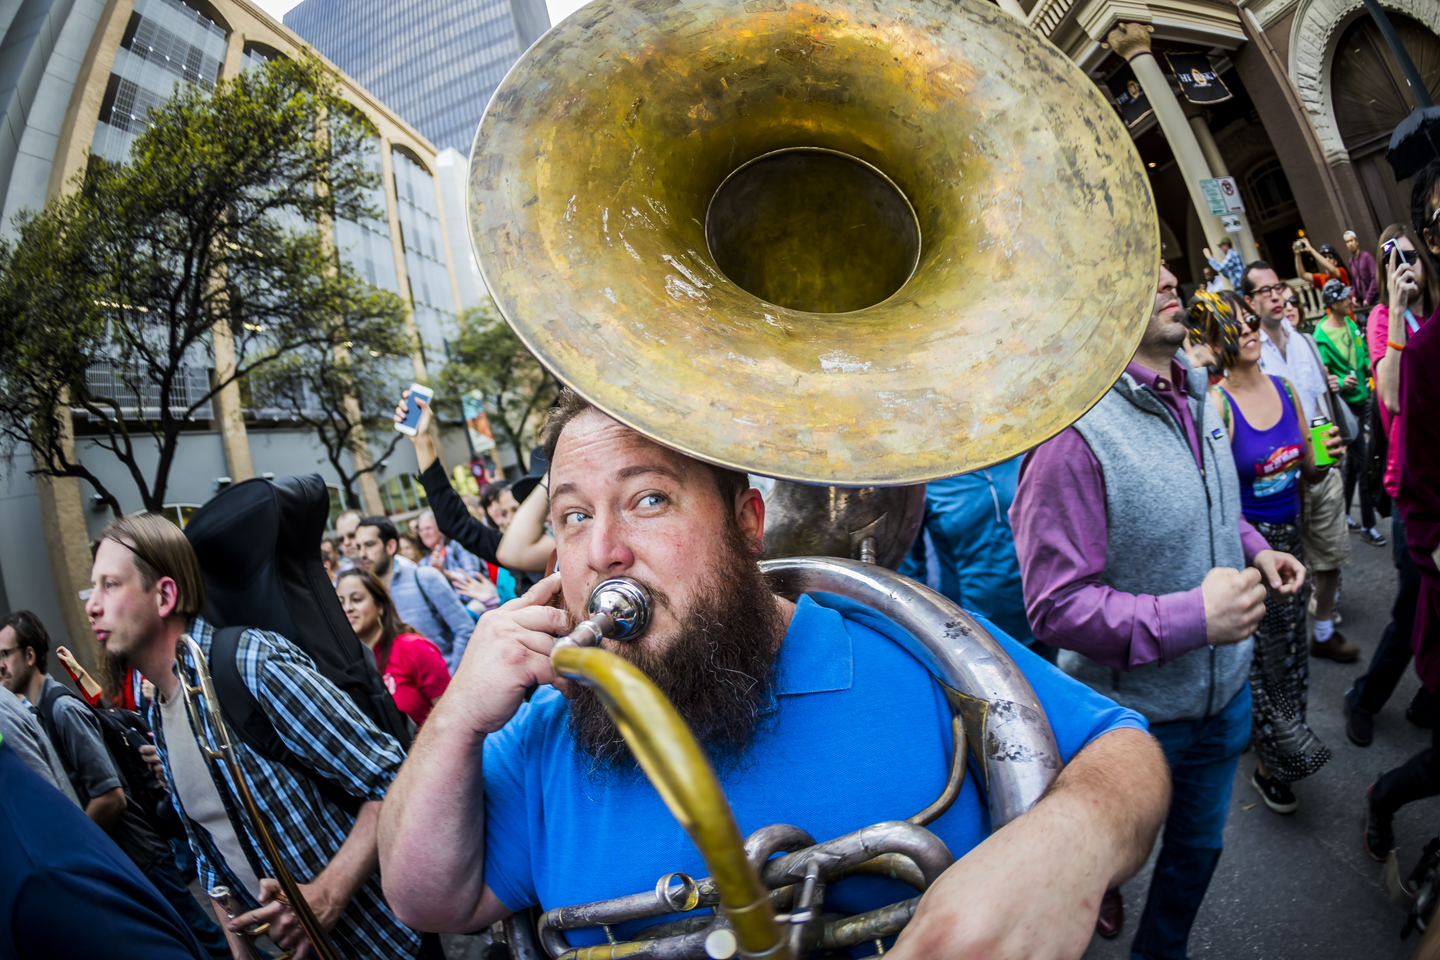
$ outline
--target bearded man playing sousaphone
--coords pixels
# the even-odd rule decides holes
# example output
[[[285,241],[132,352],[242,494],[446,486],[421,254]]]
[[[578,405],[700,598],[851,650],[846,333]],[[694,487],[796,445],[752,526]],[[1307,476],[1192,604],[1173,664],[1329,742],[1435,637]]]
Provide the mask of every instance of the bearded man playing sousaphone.
[[[595,584],[622,574],[649,587],[654,607],[649,631],[634,643],[602,643],[641,668],[667,695],[711,757],[743,834],[774,823],[794,824],[821,841],[921,809],[943,790],[949,763],[951,710],[927,669],[898,643],[806,595],[794,603],[775,595],[758,566],[766,508],[744,474],[707,465],[640,436],[566,389],[546,425],[550,496],[560,571],[480,620],[452,686],[431,715],[383,806],[379,837],[382,878],[389,902],[405,922],[426,930],[474,931],[529,906],[558,907],[651,890],[660,876],[676,871],[705,877],[705,864],[634,760],[594,692],[555,676],[550,649],[580,619]],[[1038,805],[988,838],[985,802],[972,775],[953,806],[929,827],[959,859],[932,884],[893,950],[896,957],[1078,957],[1087,946],[1103,893],[1140,869],[1168,806],[1169,775],[1142,718],[1073,681],[996,631],[1043,703],[1067,766]],[[890,878],[857,875],[828,885],[824,909],[860,912],[908,898],[913,892]],[[605,942],[601,930],[569,931],[571,944]],[[652,920],[614,925],[621,940]],[[563,587],[564,608],[549,606]]]

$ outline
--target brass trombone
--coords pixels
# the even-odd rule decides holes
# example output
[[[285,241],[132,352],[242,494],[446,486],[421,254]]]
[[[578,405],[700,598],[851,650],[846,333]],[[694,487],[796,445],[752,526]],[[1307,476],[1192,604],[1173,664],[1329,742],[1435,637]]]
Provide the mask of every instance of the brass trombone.
[[[315,952],[323,960],[340,960],[340,955],[313,913],[281,855],[278,845],[270,832],[249,788],[235,749],[235,738],[221,715],[205,655],[197,642],[188,633],[180,638],[181,651],[188,651],[195,665],[195,683],[187,682],[182,675],[181,684],[192,728],[202,737],[201,747],[207,758],[225,763],[236,786],[244,815],[272,867],[286,899],[298,917]],[[213,900],[225,899],[227,915],[234,907],[233,894],[226,888],[218,887],[209,892]],[[253,951],[253,938],[264,933],[264,928],[241,934]],[[208,729],[201,714],[202,709],[211,722]],[[203,706],[197,702],[197,697],[203,697]]]

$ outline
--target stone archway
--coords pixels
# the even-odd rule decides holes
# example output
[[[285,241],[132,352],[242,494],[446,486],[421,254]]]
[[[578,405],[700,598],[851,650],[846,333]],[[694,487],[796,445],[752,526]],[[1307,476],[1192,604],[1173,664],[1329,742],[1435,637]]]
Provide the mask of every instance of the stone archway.
[[[1330,163],[1347,161],[1349,157],[1335,116],[1331,91],[1331,65],[1341,30],[1357,11],[1363,11],[1363,0],[1300,0],[1292,22],[1288,60],[1290,77],[1313,124],[1326,159]],[[1440,36],[1440,4],[1433,0],[1382,0],[1382,6],[1412,18]]]

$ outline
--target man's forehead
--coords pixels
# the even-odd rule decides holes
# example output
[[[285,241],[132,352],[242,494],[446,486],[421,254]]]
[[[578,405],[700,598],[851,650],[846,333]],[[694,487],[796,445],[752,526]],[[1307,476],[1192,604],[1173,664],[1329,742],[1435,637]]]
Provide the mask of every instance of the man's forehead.
[[[131,547],[113,537],[104,537],[96,548],[93,564],[95,570],[113,574],[131,572],[135,570]]]
[[[680,475],[686,475],[698,462],[683,454],[664,446],[593,408],[576,416],[565,426],[557,443],[550,470],[557,483],[582,479],[567,474],[584,469],[580,464],[600,453],[606,457],[608,466],[616,472],[641,466],[651,466]]]

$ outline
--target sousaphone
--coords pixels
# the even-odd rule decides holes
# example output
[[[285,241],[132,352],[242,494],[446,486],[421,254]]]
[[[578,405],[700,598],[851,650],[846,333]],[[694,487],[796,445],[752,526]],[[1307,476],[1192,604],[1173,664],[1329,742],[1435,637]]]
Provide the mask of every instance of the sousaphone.
[[[788,540],[808,551],[898,563],[919,522],[917,485],[1002,462],[1059,433],[1102,397],[1134,354],[1152,306],[1159,260],[1158,222],[1147,177],[1125,129],[1091,79],[1027,25],[982,0],[595,0],[549,31],[514,65],[485,110],[470,161],[468,201],[472,242],[487,286],[506,320],[547,369],[621,423],[698,459],[787,481],[771,497],[807,504]],[[925,838],[934,810],[819,844],[777,824],[741,843],[722,793],[684,726],[632,701],[643,680],[593,643],[620,630],[606,612],[616,598],[596,596],[597,622],[555,653],[560,671],[598,686],[645,769],[704,854],[713,878],[663,878],[655,891],[549,912],[543,925],[545,952],[567,955],[563,930],[710,906],[714,912],[633,943],[586,949],[585,956],[798,956],[896,932],[914,903],[860,919],[826,916],[815,890],[848,873],[887,871],[923,890],[947,861]],[[907,627],[956,709],[956,790],[969,741],[996,828],[1035,803],[1061,767],[1058,751],[1033,691],[996,641],[948,600],[871,562],[809,556],[765,561],[788,591],[816,590],[864,600]],[[769,556],[794,552],[766,540]]]

